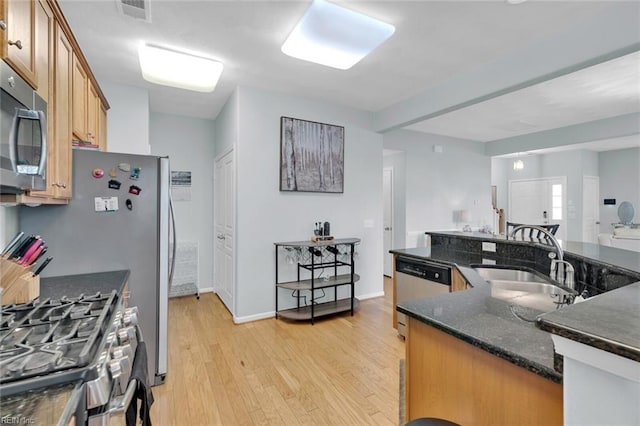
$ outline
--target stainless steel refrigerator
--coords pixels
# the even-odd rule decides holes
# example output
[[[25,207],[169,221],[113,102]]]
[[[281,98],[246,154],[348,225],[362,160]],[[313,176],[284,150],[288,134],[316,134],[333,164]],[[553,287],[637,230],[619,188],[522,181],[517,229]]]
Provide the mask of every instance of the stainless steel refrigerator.
[[[73,150],[73,197],[68,205],[56,206],[20,207],[20,227],[27,234],[41,235],[48,245],[47,256],[53,256],[53,260],[45,270],[43,277],[129,269],[130,306],[137,306],[139,310],[139,321],[147,347],[149,380],[151,385],[163,384],[167,370],[167,333],[168,295],[173,257],[170,253],[170,241],[175,235],[171,213],[169,159],[165,157],[145,156],[82,150]]]

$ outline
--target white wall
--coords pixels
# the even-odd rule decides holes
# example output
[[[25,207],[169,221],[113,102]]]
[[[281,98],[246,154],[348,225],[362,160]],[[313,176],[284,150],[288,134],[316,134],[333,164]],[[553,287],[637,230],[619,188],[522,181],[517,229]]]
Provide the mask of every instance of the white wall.
[[[640,148],[602,152],[599,155],[600,185],[600,232],[612,232],[611,224],[619,222],[617,210],[622,201],[630,201],[635,209],[634,223],[640,223]],[[617,203],[615,206],[603,205],[603,198],[615,198]]]
[[[356,285],[356,295],[365,297],[381,295],[383,291],[382,232],[382,136],[371,131],[370,114],[333,105],[241,87],[238,91],[239,125],[237,148],[237,244],[236,305],[235,320],[240,321],[273,315],[275,304],[274,274],[274,242],[305,240],[310,238],[316,221],[329,221],[334,237],[355,237],[362,238],[355,270],[362,278]],[[280,116],[287,116],[345,127],[345,185],[343,194],[295,193],[279,192],[280,136]],[[365,228],[363,223],[368,220],[373,221],[373,228]]]
[[[149,143],[149,95],[146,89],[100,81],[100,85],[110,105],[107,115],[108,130],[107,128],[108,151],[133,154],[150,154],[151,150]]]
[[[404,151],[406,156],[405,170],[406,192],[406,230],[408,234],[430,230],[455,229],[454,211],[467,210],[471,216],[470,225],[474,228],[492,224],[491,207],[491,159],[484,155],[484,144],[406,130],[398,130],[384,134],[384,148]],[[443,153],[433,152],[436,145],[441,146]]]
[[[161,156],[169,156],[171,170],[192,172],[191,201],[173,201],[176,222],[177,243],[194,242],[198,243],[198,284],[200,291],[213,290],[213,167],[214,145],[214,121],[156,113],[151,113],[150,126],[151,154]]]

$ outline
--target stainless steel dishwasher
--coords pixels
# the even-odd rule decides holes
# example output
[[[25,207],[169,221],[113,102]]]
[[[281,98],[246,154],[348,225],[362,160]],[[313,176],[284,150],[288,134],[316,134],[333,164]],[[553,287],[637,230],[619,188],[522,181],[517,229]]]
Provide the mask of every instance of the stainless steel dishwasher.
[[[449,293],[451,288],[451,268],[445,265],[439,264],[417,259],[398,256],[396,260],[395,270],[396,284],[396,303],[442,294]],[[407,320],[406,315],[397,311],[398,329],[398,334],[404,337]]]

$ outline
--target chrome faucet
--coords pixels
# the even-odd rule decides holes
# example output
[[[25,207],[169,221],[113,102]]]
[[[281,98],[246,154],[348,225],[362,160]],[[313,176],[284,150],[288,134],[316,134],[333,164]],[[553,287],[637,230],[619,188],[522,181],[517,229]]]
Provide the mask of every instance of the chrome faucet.
[[[534,225],[520,225],[513,229],[509,236],[513,239],[517,231],[528,229],[533,229],[544,234],[546,237],[552,244],[555,249],[556,255],[556,259],[552,259],[550,270],[550,278],[551,278],[572,289],[575,289],[575,269],[570,263],[564,260],[564,254],[562,248],[554,235],[544,228]]]

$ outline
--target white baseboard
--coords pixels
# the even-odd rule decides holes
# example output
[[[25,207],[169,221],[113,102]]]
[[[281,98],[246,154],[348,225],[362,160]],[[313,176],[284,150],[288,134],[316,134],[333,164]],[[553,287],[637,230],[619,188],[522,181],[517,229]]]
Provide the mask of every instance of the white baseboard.
[[[215,293],[214,288],[212,287],[206,287],[202,288],[199,288],[199,293]]]
[[[240,317],[236,317],[234,314],[233,321],[235,324],[239,324],[249,322],[265,319],[271,318],[275,318],[275,311],[270,311],[272,312],[268,312],[252,315]]]
[[[384,291],[380,292],[378,292],[361,295],[360,295],[356,297],[360,300],[363,300],[381,297],[385,296],[384,295]]]

